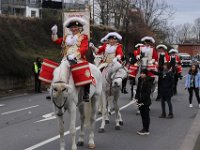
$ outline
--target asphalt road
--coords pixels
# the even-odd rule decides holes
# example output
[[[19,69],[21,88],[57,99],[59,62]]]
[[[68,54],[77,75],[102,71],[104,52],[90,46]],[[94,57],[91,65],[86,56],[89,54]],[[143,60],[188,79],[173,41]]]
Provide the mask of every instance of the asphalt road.
[[[136,134],[137,130],[141,129],[142,125],[140,116],[136,116],[136,106],[129,104],[130,94],[122,94],[120,100],[121,113],[124,121],[124,125],[119,132],[114,129],[115,124],[114,119],[115,119],[114,115],[110,116],[110,124],[106,125],[106,133],[98,133],[98,128],[100,125],[100,121],[97,121],[95,133],[95,142],[97,150],[170,150],[177,150],[181,144],[194,119],[198,110],[196,98],[195,97],[193,103],[195,108],[188,108],[188,92],[184,90],[184,86],[185,79],[179,82],[178,89],[178,95],[173,97],[172,99],[174,111],[174,119],[161,119],[157,117],[161,114],[161,109],[160,102],[152,101],[150,116],[151,114],[150,136],[140,136]],[[51,102],[45,100],[47,93],[43,93],[39,94],[34,94],[0,99],[0,150],[31,150],[35,149],[40,150],[59,150],[59,141],[57,120],[49,114],[53,112],[53,111]],[[65,138],[66,142],[66,149],[69,150],[71,146],[71,141],[70,136],[68,133],[68,115],[66,112],[65,117],[65,124],[66,134]],[[85,146],[77,148],[81,150],[87,149],[87,143]],[[79,117],[77,117],[77,128],[80,124]],[[88,138],[86,137],[85,144]]]

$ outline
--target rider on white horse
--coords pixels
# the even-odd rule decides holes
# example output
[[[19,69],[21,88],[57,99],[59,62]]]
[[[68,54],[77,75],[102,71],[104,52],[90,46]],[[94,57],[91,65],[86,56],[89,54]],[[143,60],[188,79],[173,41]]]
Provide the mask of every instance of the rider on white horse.
[[[51,28],[52,32],[52,41],[59,45],[61,45],[63,50],[62,53],[63,57],[67,57],[67,58],[71,65],[84,61],[86,61],[86,53],[88,49],[88,36],[85,34],[80,33],[83,31],[83,27],[86,23],[87,22],[83,19],[79,17],[72,17],[63,23],[66,28],[69,28],[72,34],[64,36],[65,37],[58,38],[57,33],[57,25],[55,25]],[[84,91],[83,100],[87,102],[89,101],[90,83],[91,83],[90,81],[86,81],[86,83],[84,86]]]
[[[104,68],[110,63],[114,61],[121,60],[122,56],[123,56],[122,45],[117,42],[122,39],[121,35],[115,32],[111,32],[107,34],[104,38],[105,41],[108,41],[104,43],[99,49],[95,49],[94,47],[90,47],[94,49],[92,50],[95,50],[95,53],[99,54],[103,54],[103,58],[101,64],[100,63],[99,68],[100,70]]]

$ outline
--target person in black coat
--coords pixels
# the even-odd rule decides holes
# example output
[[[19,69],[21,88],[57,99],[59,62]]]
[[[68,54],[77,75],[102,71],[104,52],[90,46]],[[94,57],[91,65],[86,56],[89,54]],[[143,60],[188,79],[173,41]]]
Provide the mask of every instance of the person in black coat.
[[[140,135],[149,135],[149,133],[150,117],[149,112],[150,111],[149,107],[151,104],[151,97],[150,99],[151,90],[152,86],[153,78],[152,78],[148,76],[147,75],[148,72],[147,69],[143,69],[142,71],[141,69],[141,75],[138,80],[138,83],[135,98],[137,100],[138,104],[141,116],[143,125],[143,129],[137,132]]]
[[[174,77],[174,75],[172,71],[171,65],[168,63],[164,63],[163,67],[163,71],[160,72],[150,71],[157,75],[158,75],[160,79],[161,77],[160,89],[161,103],[162,109],[162,113],[160,117],[161,118],[166,118],[165,104],[165,100],[167,102],[169,109],[169,113],[167,117],[168,118],[173,118],[173,109],[171,101],[171,97],[173,96]]]

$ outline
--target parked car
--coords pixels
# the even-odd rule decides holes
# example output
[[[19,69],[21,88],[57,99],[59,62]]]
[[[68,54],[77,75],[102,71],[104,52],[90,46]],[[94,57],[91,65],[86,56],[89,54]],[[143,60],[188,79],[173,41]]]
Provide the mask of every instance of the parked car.
[[[192,62],[192,58],[190,54],[186,53],[179,53],[178,55],[181,61],[183,67],[184,66],[191,66]]]

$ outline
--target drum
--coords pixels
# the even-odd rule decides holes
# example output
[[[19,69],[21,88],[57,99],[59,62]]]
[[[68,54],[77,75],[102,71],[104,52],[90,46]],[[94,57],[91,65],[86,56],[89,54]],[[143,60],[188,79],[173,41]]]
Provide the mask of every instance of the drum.
[[[47,83],[51,83],[52,82],[54,69],[59,66],[59,64],[48,59],[44,59],[42,64],[40,73],[39,78],[40,80]]]
[[[88,84],[90,84],[92,82],[92,78],[91,73],[89,66],[89,63],[85,61],[86,62],[82,62],[77,64],[72,65],[71,68],[72,76],[76,87],[77,86],[82,86]]]
[[[149,65],[148,67],[147,65],[147,70],[149,70],[157,71],[157,66],[155,65]],[[156,75],[155,76],[152,72],[148,71],[148,74],[147,75],[151,77],[155,77]]]
[[[134,65],[130,65],[129,70],[128,68],[128,73],[129,77],[136,77],[136,74],[137,76],[139,66]]]

